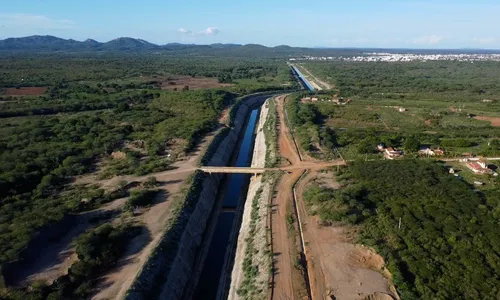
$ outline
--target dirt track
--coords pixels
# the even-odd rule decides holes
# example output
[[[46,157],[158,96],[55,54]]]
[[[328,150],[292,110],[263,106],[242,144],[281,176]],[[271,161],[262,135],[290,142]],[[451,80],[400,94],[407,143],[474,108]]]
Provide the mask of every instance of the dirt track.
[[[296,259],[292,256],[291,247],[295,247],[288,235],[286,220],[287,210],[287,203],[292,202],[292,186],[302,174],[303,170],[297,169],[292,171],[288,174],[284,174],[277,188],[278,192],[273,204],[272,229],[273,227],[272,237],[274,257],[274,288],[273,293],[274,299],[297,299],[294,290],[292,276],[293,261]],[[300,163],[300,160],[293,143],[289,137],[290,133],[288,127],[285,122],[284,109],[284,95],[277,98],[280,131],[278,137],[279,149],[281,156],[285,158],[293,165]]]

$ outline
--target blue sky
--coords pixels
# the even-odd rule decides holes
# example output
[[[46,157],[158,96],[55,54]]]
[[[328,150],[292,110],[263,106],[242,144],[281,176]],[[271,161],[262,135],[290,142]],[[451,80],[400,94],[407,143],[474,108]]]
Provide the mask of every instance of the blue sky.
[[[79,40],[92,38],[102,42],[123,36],[140,38],[159,44],[174,42],[205,44],[214,43],[256,43],[272,46],[284,44],[293,46],[360,47],[448,48],[489,48],[500,49],[500,0],[422,0],[418,1],[390,0],[352,0],[348,1],[322,0],[299,1],[291,0],[142,0],[100,0],[71,1],[65,0],[16,0],[0,7],[0,38],[15,37],[38,34],[43,35],[47,34]]]

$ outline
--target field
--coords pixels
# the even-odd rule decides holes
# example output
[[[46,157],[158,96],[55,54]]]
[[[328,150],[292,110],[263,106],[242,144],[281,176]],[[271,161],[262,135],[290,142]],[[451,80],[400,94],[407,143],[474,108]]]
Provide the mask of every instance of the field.
[[[336,146],[346,159],[361,159],[381,157],[374,148],[382,142],[386,147],[392,146],[413,154],[419,149],[405,149],[405,144],[408,139],[416,139],[419,145],[434,148],[444,148],[448,157],[457,157],[467,152],[474,155],[493,156],[500,154],[498,147],[500,131],[497,127],[500,116],[500,90],[493,80],[498,72],[498,62],[483,62],[475,64],[457,62],[385,63],[307,62],[302,65],[319,77],[335,86],[339,90],[318,92],[317,96],[320,100],[314,103],[296,105],[295,111],[305,110],[300,106],[311,106],[314,115],[310,121],[320,127],[319,133],[326,128],[331,128],[335,133]],[[347,105],[337,105],[329,100],[337,93],[342,97],[351,100]],[[304,96],[298,95],[297,100]]]

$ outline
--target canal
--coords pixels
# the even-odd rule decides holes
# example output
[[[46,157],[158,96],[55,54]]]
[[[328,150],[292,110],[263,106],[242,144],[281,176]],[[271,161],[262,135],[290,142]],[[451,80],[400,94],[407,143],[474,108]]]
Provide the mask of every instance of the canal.
[[[224,264],[228,253],[230,239],[233,228],[237,226],[239,228],[240,224],[235,224],[236,214],[237,208],[246,197],[246,192],[250,177],[243,174],[231,174],[229,178],[226,192],[222,201],[222,210],[218,217],[213,237],[209,247],[196,290],[193,299],[198,300],[209,300],[216,299]],[[236,160],[233,166],[240,167],[246,167],[250,166],[253,154],[254,133],[258,117],[259,109],[257,108],[251,112],[238,153]]]
[[[297,67],[293,66],[292,67],[293,69],[298,76],[299,78],[304,84],[307,88],[308,89],[312,92],[316,91],[315,90],[314,88],[309,82],[298,69]]]

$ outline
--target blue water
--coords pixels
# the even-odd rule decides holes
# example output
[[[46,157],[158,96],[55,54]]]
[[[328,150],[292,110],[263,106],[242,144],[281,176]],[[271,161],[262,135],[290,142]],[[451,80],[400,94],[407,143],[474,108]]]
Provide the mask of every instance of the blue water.
[[[302,74],[295,66],[292,66],[292,67],[298,75],[301,80],[303,81],[306,86],[310,91],[314,92],[315,90],[314,88]]]
[[[224,261],[226,257],[227,247],[235,216],[235,211],[221,212],[218,218],[213,237],[207,254],[206,259],[193,299],[198,300],[211,300],[216,298],[218,288]],[[255,129],[258,113],[258,109],[254,109],[251,113],[238,154],[236,161],[234,166],[241,167],[249,166],[252,158],[251,153],[254,136],[253,134]],[[238,174],[234,174],[230,176],[227,190],[223,200],[223,208],[236,208],[245,184],[248,184],[249,179],[249,175]]]

